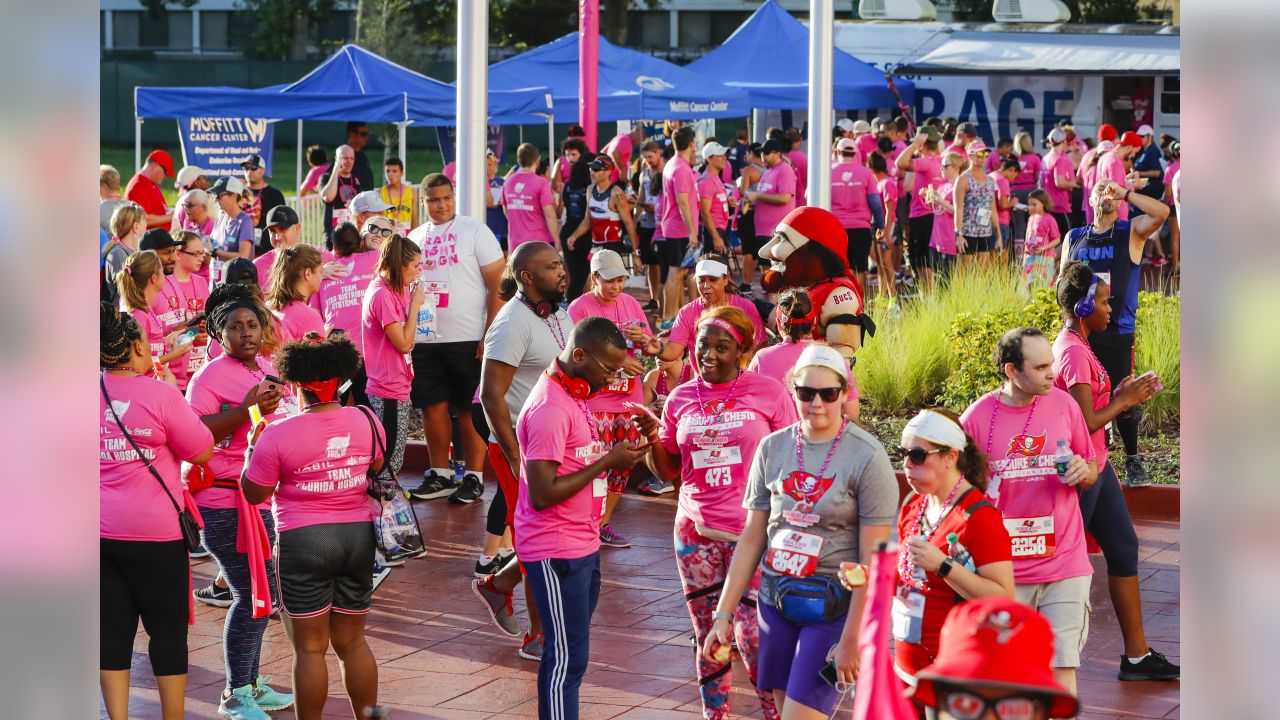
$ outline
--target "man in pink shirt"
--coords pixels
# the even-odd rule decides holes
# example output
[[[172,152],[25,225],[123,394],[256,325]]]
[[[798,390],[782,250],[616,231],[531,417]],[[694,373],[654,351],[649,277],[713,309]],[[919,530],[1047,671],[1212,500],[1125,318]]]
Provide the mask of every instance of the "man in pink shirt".
[[[741,289],[750,292],[755,273],[756,258],[763,247],[770,240],[777,225],[797,204],[798,182],[795,170],[783,158],[784,145],[779,141],[772,139],[765,142],[761,151],[766,169],[756,186],[755,190],[746,193],[746,200],[753,204],[756,234],[753,238],[742,237],[743,254],[742,259],[743,281]]]
[[[577,720],[581,680],[588,666],[591,619],[597,604],[600,588],[599,523],[607,491],[604,475],[607,470],[628,471],[648,453],[627,442],[607,449],[588,417],[587,400],[620,376],[628,357],[625,338],[611,319],[591,316],[577,323],[565,348],[535,384],[517,420],[516,431],[521,453],[514,532],[520,556],[547,636],[538,673],[538,717]]]
[[[1104,124],[1099,127],[1097,135],[1098,145],[1084,153],[1077,171],[1079,182],[1084,199],[1091,197],[1093,188],[1096,183],[1097,163],[1102,154],[1113,149],[1117,134],[1116,128],[1109,124]],[[1086,223],[1093,223],[1093,209],[1090,202],[1082,202]]]
[[[965,121],[959,124],[956,128],[955,138],[952,145],[943,152],[944,156],[947,152],[955,152],[959,154],[963,157],[968,157],[967,148],[979,135],[976,127],[973,123]]]
[[[796,175],[796,184],[795,197],[802,203],[807,193],[807,170],[808,164],[807,155],[800,147],[804,140],[802,133],[797,128],[790,128],[786,134],[786,140],[788,144],[788,150],[786,157]]]
[[[602,152],[612,159],[614,167],[609,178],[611,183],[629,175],[629,166],[636,149],[644,139],[644,133],[642,127],[636,124],[629,133],[619,133],[606,144]]]
[[[864,120],[856,120],[852,126],[852,134],[857,153],[857,158],[860,163],[865,164],[867,156],[876,149],[877,138],[873,132],[872,124]]]
[[[686,126],[677,129],[672,138],[675,154],[665,165],[662,176],[663,202],[659,222],[663,239],[662,248],[670,269],[664,287],[665,309],[669,316],[663,318],[663,329],[669,328],[674,322],[675,313],[682,303],[682,294],[690,268],[681,267],[687,252],[698,246],[698,204],[695,174],[691,165],[696,156],[694,129]]]
[[[536,172],[540,156],[537,147],[528,143],[523,143],[516,149],[517,160],[520,169],[507,178],[503,186],[501,203],[508,220],[509,230],[508,250],[513,252],[521,243],[529,241],[543,241],[559,249],[558,220],[555,210],[555,202],[549,182]]]
[[[988,156],[985,167],[986,174],[997,172],[1005,159],[1011,156],[1013,146],[1013,142],[1012,138],[1004,137],[998,140],[995,152]]]
[[[831,170],[831,210],[845,228],[848,246],[846,260],[857,277],[860,287],[865,287],[873,235],[872,227],[884,227],[884,208],[875,175],[858,160],[859,154],[854,140],[845,137],[838,142],[839,161]]]
[[[1048,134],[1048,142],[1051,149],[1042,159],[1039,186],[1048,194],[1053,205],[1052,214],[1057,220],[1059,228],[1065,229],[1072,227],[1069,218],[1071,208],[1071,190],[1079,186],[1075,176],[1075,169],[1068,154],[1068,139],[1066,133],[1060,128],[1055,128]]]
[[[257,271],[259,287],[267,288],[270,271],[278,251],[297,245],[301,240],[301,229],[299,217],[293,209],[286,205],[278,205],[267,214],[264,225],[271,238],[272,250],[254,259],[253,263]]]
[[[1142,139],[1136,132],[1126,131],[1121,137],[1116,147],[1108,152],[1102,153],[1097,161],[1098,168],[1094,181],[1095,186],[1104,180],[1110,180],[1129,189],[1133,189],[1133,185],[1130,181],[1126,169],[1126,163],[1132,159],[1142,147]],[[1116,208],[1117,219],[1124,220],[1129,219],[1129,202],[1119,201]]]

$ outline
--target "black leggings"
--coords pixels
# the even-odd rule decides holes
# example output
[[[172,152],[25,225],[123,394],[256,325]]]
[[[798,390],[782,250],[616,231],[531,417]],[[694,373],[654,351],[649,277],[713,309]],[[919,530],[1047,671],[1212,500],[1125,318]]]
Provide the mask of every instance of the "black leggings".
[[[1108,575],[1114,577],[1132,577],[1137,575],[1139,542],[1118,479],[1109,461],[1099,473],[1097,481],[1090,487],[1082,491],[1079,501],[1081,516],[1086,528],[1102,548],[1107,564]]]
[[[929,246],[935,217],[931,214],[926,214],[918,217],[909,218],[909,234],[907,252],[908,260],[913,273],[918,273],[930,266]]]
[[[135,637],[140,618],[149,638],[148,650],[153,674],[157,676],[184,675],[188,670],[187,620],[190,587],[189,578],[189,558],[183,541],[150,542],[100,539],[100,669],[106,671],[130,670]]]
[[[1089,344],[1099,362],[1107,372],[1114,386],[1132,374],[1134,354],[1134,334],[1119,334],[1107,335],[1099,333],[1090,333]],[[1129,455],[1136,455],[1138,451],[1138,432],[1141,415],[1141,405],[1121,412],[1113,422],[1113,426],[1121,437],[1125,453]]]
[[[571,220],[562,228],[560,237],[569,276],[566,300],[571,302],[583,294],[585,285],[590,273],[589,255],[591,251],[592,243],[590,234],[576,239],[573,251],[568,248],[568,240],[580,223],[580,219],[576,222]]]
[[[501,536],[506,530],[507,505],[504,493],[499,489],[491,500],[486,519],[486,532],[491,535]],[[477,402],[471,405],[471,421],[478,435],[487,441],[491,432],[481,404]]]

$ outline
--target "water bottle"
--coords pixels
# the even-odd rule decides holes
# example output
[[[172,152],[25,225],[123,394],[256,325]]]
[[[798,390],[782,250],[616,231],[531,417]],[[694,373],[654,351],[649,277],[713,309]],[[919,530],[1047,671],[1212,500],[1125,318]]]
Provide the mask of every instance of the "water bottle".
[[[362,715],[369,720],[389,720],[391,717],[389,710],[382,706],[375,706],[373,707],[364,709]]]
[[[178,336],[175,341],[176,347],[182,347],[191,344],[199,332],[196,328],[189,328]]]
[[[1066,475],[1068,471],[1069,465],[1074,455],[1069,448],[1065,439],[1058,439],[1057,446],[1054,456],[1054,461],[1059,481],[1066,482]]]
[[[461,485],[466,469],[465,461],[457,459],[454,459],[451,463],[452,471],[453,469],[454,483],[455,487]]]
[[[948,555],[958,564],[963,566],[971,572],[976,572],[975,565],[971,554],[964,545],[960,543],[956,533],[949,533],[946,538],[948,542]]]

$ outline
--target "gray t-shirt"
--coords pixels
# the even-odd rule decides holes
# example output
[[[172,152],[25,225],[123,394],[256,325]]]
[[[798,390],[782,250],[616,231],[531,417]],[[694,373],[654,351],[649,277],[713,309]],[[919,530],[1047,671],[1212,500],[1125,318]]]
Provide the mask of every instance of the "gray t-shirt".
[[[766,436],[758,446],[749,476],[743,506],[748,510],[766,510],[770,512],[767,530],[769,548],[781,543],[781,537],[793,531],[822,539],[814,575],[836,577],[841,562],[860,562],[859,531],[860,526],[891,526],[896,518],[899,496],[897,481],[885,450],[876,438],[854,424],[849,422],[826,470],[831,484],[807,513],[819,518],[809,527],[788,522],[786,514],[795,514],[804,497],[813,498],[813,486],[806,487],[792,474],[797,473],[796,438],[798,423]],[[831,442],[814,445],[803,441],[804,472],[817,477],[832,446]],[[766,576],[781,577],[769,564],[768,550],[762,562]],[[803,550],[812,550],[812,544],[799,543]],[[824,483],[820,479],[815,486],[820,489]]]
[[[115,210],[115,209],[129,201],[122,199],[116,199],[114,200],[104,200],[100,201],[99,209],[100,215],[100,227],[110,235],[112,232],[110,222]]]
[[[123,270],[126,260],[135,252],[122,244],[113,242],[104,256],[104,285],[101,299],[107,302],[113,307],[119,307],[119,291],[116,282],[117,275]]]
[[[560,353],[575,326],[564,309],[558,308],[554,314],[544,319],[538,317],[524,302],[517,298],[506,303],[498,312],[489,327],[484,339],[484,358],[506,363],[516,368],[511,384],[505,396],[513,429],[517,418],[540,375]]]

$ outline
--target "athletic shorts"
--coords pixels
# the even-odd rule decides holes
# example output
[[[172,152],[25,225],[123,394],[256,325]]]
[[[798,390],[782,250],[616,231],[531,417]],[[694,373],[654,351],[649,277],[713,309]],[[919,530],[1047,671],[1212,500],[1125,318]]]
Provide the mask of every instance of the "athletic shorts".
[[[675,269],[679,269],[688,250],[688,246],[689,238],[686,237],[682,238],[666,238],[659,245],[659,252],[662,253],[663,262],[670,268]]]
[[[770,240],[772,236],[767,236],[753,235],[749,236],[743,235],[741,238],[742,247],[741,251],[743,255],[748,255],[760,260],[760,251]]]
[[[981,252],[989,252],[995,249],[994,235],[989,235],[985,236],[964,236],[966,241],[965,255]]]
[[[317,524],[284,531],[279,534],[276,555],[276,568],[281,600],[286,614],[293,618],[303,618],[321,615],[329,610],[349,614],[363,614],[368,612],[371,602],[375,541],[371,521]]]
[[[479,341],[461,341],[463,342],[416,343],[412,351],[414,375],[409,399],[412,407],[421,408],[447,401],[457,408],[468,408],[480,383],[481,362],[476,356]]]
[[[1053,582],[1015,585],[1015,599],[1035,609],[1049,621],[1054,634],[1054,656],[1052,665],[1056,668],[1075,668],[1081,665],[1081,652],[1087,640],[1091,607],[1089,597],[1092,575],[1087,575]]]
[[[705,254],[717,253],[711,234],[706,226],[701,226],[699,230],[702,252]],[[727,228],[717,228],[717,231],[724,245],[727,253],[731,245],[729,234]]]
[[[660,259],[658,254],[658,250],[653,241],[656,228],[639,226],[637,227],[638,241],[638,248],[641,262],[647,265],[656,265],[660,263]]]
[[[869,268],[869,256],[873,239],[872,229],[868,228],[846,228],[847,244],[847,258],[850,268],[856,272],[867,272]]]

